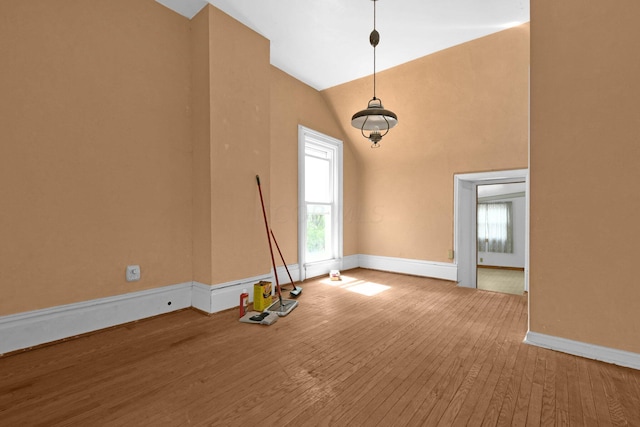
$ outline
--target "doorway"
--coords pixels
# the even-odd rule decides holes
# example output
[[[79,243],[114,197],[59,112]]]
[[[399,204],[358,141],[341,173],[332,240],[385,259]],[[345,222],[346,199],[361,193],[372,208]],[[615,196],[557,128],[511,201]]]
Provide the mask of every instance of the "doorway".
[[[477,230],[477,241],[476,278],[477,288],[496,292],[523,295],[524,291],[524,274],[525,258],[526,182],[515,182],[513,183],[487,184],[477,185],[477,203],[476,208]]]
[[[524,262],[524,290],[528,291],[529,236],[529,178],[528,169],[513,170],[497,171],[454,175],[454,264],[456,264],[458,286],[477,288],[477,267],[478,263],[477,248],[477,228],[476,207],[478,202],[477,187],[481,185],[514,183],[525,182],[525,229]]]

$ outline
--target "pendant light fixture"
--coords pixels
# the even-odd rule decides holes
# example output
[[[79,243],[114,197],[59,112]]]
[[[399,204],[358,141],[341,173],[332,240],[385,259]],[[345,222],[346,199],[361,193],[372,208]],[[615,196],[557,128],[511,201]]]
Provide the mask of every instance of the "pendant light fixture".
[[[389,110],[384,109],[382,102],[376,95],[376,48],[381,37],[376,29],[376,2],[379,0],[372,0],[374,5],[374,27],[369,37],[370,44],[374,49],[373,91],[373,97],[368,103],[367,108],[356,113],[352,117],[351,124],[356,128],[360,129],[363,136],[372,142],[371,148],[379,148],[382,137],[386,135],[390,129],[397,125],[398,121],[396,114]]]

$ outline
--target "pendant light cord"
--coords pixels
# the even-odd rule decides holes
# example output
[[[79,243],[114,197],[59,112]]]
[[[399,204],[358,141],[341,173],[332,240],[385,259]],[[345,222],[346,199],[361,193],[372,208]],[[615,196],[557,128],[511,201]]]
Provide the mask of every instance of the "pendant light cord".
[[[374,52],[373,59],[374,59],[373,63],[374,73],[373,77],[374,83],[374,94],[373,99],[376,99],[376,50],[377,42],[374,46],[373,44]],[[373,0],[374,6],[374,31],[376,31],[376,4],[377,0]]]
[[[379,144],[383,136],[387,134],[391,128],[397,124],[397,118],[396,114],[389,110],[384,109],[381,102],[376,96],[376,48],[380,39],[380,35],[376,28],[377,8],[375,2],[379,0],[371,0],[374,2],[373,21],[373,29],[369,36],[370,43],[374,50],[373,55],[373,97],[369,102],[366,109],[359,111],[352,116],[351,122],[352,126],[360,130],[363,137],[367,138],[373,143],[371,147],[376,148],[380,146]],[[369,132],[368,136],[364,131]]]

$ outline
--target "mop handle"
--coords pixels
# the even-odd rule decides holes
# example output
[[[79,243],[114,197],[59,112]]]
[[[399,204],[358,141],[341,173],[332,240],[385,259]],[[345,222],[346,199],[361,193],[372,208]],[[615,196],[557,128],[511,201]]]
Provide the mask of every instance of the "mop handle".
[[[295,291],[297,289],[290,273],[287,266],[282,253],[279,247],[278,243],[272,230],[270,230],[271,234],[272,237],[280,256],[292,285]]]
[[[257,184],[258,186],[261,203],[264,220],[268,241],[273,269],[276,283],[276,288],[280,304],[280,307],[282,307],[282,300],[281,291],[278,279],[275,262],[271,241],[271,238],[269,232],[270,229],[268,223],[264,204],[259,175],[256,175]]]

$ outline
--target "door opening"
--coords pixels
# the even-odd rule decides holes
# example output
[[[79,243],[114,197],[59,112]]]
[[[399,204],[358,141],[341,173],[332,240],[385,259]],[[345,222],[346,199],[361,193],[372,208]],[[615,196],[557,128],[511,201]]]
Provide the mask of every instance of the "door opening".
[[[476,283],[478,289],[522,295],[524,290],[525,242],[526,204],[526,182],[521,182],[477,185],[477,194],[476,217],[477,222],[476,265]]]
[[[529,189],[528,169],[486,172],[454,175],[454,262],[457,267],[457,280],[459,286],[477,288],[477,273],[476,269],[478,264],[477,245],[477,227],[476,208],[478,200],[477,187],[481,185],[496,184],[503,184],[521,182],[525,182],[525,225],[524,248],[524,290],[528,291],[529,239]]]

